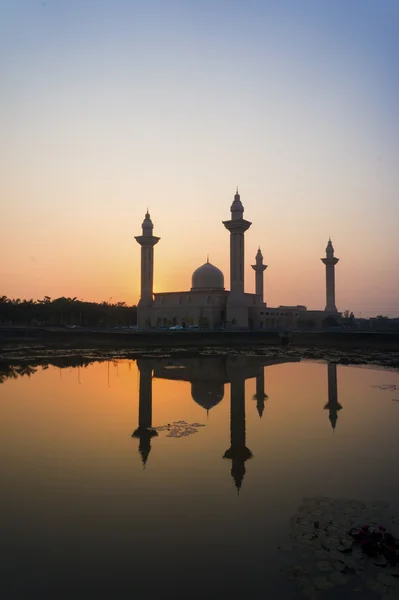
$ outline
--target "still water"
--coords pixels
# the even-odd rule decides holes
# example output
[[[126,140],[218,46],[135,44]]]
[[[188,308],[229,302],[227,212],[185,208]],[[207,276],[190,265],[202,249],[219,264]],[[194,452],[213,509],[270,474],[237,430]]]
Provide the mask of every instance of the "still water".
[[[278,548],[290,539],[290,520],[305,497],[349,498],[365,502],[380,498],[399,516],[399,489],[396,471],[399,453],[399,373],[313,362],[274,362],[257,356],[217,357],[179,359],[142,357],[136,361],[94,362],[83,368],[35,367],[9,371],[0,386],[0,517],[1,523],[0,596],[6,600],[40,598],[229,598],[301,598],[295,585],[280,572],[294,558]],[[338,597],[360,597],[350,587]],[[320,592],[322,598],[336,597],[329,590]],[[362,597],[379,597],[368,591]]]

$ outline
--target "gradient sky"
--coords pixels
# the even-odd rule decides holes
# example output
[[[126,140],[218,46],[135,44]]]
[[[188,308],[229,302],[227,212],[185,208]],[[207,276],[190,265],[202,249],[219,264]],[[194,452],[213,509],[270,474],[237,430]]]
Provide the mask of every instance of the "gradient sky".
[[[324,251],[330,234],[340,261],[336,269],[337,306],[365,316],[380,313],[399,316],[398,175],[399,139],[399,2],[390,0],[0,0],[0,199],[0,294],[23,298],[67,295],[86,299],[137,302],[139,293],[140,247],[135,243],[147,205],[161,240],[155,250],[155,292],[191,288],[191,272],[209,257],[223,271],[229,288],[229,235],[220,222],[229,218],[229,208],[238,184],[247,219],[254,223],[246,235],[246,291],[254,291],[254,273],[250,267],[259,244],[269,267],[265,276],[265,299],[269,305],[300,304],[323,309],[325,304]]]

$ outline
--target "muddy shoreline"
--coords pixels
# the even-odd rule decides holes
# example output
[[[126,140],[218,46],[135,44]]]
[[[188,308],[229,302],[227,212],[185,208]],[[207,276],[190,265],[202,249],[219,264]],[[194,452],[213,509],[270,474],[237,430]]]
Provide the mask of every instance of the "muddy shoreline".
[[[18,365],[27,364],[35,366],[43,365],[70,366],[83,366],[95,361],[105,361],[122,359],[126,360],[166,358],[175,359],[220,356],[256,356],[276,360],[307,360],[329,362],[343,365],[362,366],[374,368],[382,368],[399,371],[399,351],[384,351],[373,349],[347,349],[320,347],[316,348],[302,347],[260,346],[237,348],[239,347],[209,346],[198,348],[172,347],[130,348],[49,348],[42,345],[31,345],[27,346],[20,344],[0,351],[0,365]]]
[[[273,359],[318,360],[346,365],[380,367],[399,370],[399,334],[391,333],[366,333],[350,331],[326,332],[288,332],[288,345],[282,345],[282,334],[278,332],[138,332],[133,333],[110,330],[102,330],[47,328],[32,328],[2,327],[0,331],[0,363],[5,364],[56,364],[67,363],[71,365],[87,364],[96,360],[136,359],[140,357],[152,357],[189,358],[201,356],[241,355],[258,356]]]

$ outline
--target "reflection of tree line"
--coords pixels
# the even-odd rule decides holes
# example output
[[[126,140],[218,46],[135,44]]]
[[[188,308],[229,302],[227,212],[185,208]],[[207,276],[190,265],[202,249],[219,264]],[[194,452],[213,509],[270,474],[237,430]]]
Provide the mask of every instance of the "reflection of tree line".
[[[2,383],[7,379],[16,379],[25,375],[29,377],[37,371],[37,368],[31,365],[19,365],[1,364],[0,362],[0,383]]]
[[[35,360],[29,359],[29,362],[16,362],[12,363],[4,361],[0,361],[0,383],[2,383],[8,379],[16,379],[25,375],[29,377],[37,372],[38,368],[46,369],[51,366],[56,367],[61,369],[72,368],[86,367],[95,362],[103,362],[109,359],[102,358],[90,359],[74,355],[69,357],[65,357],[39,358]]]
[[[137,325],[137,306],[129,306],[124,302],[111,303],[112,299],[99,303],[82,301],[76,298],[62,297],[53,300],[47,296],[38,300],[29,300],[11,299],[5,296],[0,296],[0,325],[25,325],[54,326],[71,325],[100,326]]]

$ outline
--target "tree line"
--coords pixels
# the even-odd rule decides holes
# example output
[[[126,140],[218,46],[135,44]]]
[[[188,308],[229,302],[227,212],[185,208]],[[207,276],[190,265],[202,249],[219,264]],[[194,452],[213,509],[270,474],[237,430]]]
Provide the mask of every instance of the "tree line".
[[[3,295],[0,299],[0,325],[63,326],[87,326],[91,327],[98,326],[102,327],[119,326],[135,326],[137,322],[137,307],[128,305],[124,302],[115,303],[104,301],[100,303],[83,301],[76,298],[64,297],[53,299],[46,295],[43,299],[31,300],[11,299]]]

